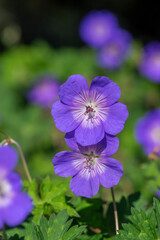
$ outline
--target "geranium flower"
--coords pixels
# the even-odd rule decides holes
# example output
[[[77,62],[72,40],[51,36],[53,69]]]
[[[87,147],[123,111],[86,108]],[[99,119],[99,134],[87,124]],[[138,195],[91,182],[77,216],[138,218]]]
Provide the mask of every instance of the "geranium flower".
[[[50,108],[54,102],[58,99],[58,93],[59,85],[58,81],[54,78],[50,76],[45,76],[37,82],[36,82],[30,91],[28,92],[27,97],[30,103],[39,105],[43,107],[44,108]]]
[[[144,47],[142,54],[141,60],[139,66],[140,73],[147,78],[153,82],[158,83],[160,83],[160,42],[152,42],[148,44]]]
[[[128,116],[128,112],[127,108],[123,103],[117,102],[120,97],[121,92],[119,86],[106,77],[97,77],[92,81],[90,89],[87,82],[83,76],[79,75],[71,75],[68,79],[60,88],[59,93],[60,100],[53,104],[52,110],[52,114],[57,128],[63,132],[67,133],[75,130],[75,137],[77,142],[83,146],[95,144],[103,139],[105,134],[115,135],[121,131],[124,127],[124,123]]]
[[[123,168],[120,162],[116,160],[108,157],[117,151],[119,143],[118,138],[113,136],[107,135],[97,144],[84,147],[80,145],[76,142],[74,135],[74,131],[66,134],[65,138],[66,142],[71,149],[76,152],[68,151],[64,151],[56,154],[53,160],[54,170],[57,175],[64,177],[72,177],[70,184],[71,191],[76,195],[90,198],[98,192],[99,188],[99,184],[101,184],[107,188],[111,188],[118,183],[123,174]]]
[[[159,109],[148,112],[143,118],[142,118],[137,122],[135,130],[135,133],[137,141],[143,146],[145,152],[148,154],[152,153],[154,151],[158,154],[160,155],[160,109]]]
[[[18,158],[17,154],[13,148],[9,146],[1,146],[0,149],[0,229],[2,229],[4,225],[5,224],[11,227],[15,226],[19,224],[24,221],[27,216],[31,211],[33,206],[32,205],[32,201],[26,193],[21,192],[22,184],[20,177],[17,173],[12,172],[17,163]]]
[[[159,198],[160,200],[160,190],[158,189],[155,194],[155,196]]]
[[[113,69],[115,69],[121,66],[122,64],[126,59],[131,49],[131,45],[132,39],[131,35],[126,31],[120,29],[116,31],[115,32],[105,46],[101,48],[99,52],[97,57],[98,63],[102,68]]]
[[[98,48],[104,46],[110,38],[114,32],[114,31],[118,26],[118,20],[116,16],[112,13],[108,11],[104,10],[94,10],[89,13],[83,18],[81,23],[80,25],[79,32],[80,36],[84,42],[88,45],[92,47]]]

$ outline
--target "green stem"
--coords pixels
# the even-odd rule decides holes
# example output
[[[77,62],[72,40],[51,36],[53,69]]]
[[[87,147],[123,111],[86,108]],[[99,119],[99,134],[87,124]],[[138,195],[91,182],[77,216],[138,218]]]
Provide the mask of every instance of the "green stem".
[[[31,181],[32,183],[32,179],[27,165],[23,152],[20,146],[15,140],[11,139],[11,143],[15,145],[17,148],[19,152],[23,165],[25,171],[28,179],[30,183]]]
[[[30,182],[32,182],[32,179],[27,165],[23,152],[20,146],[16,141],[11,138],[7,138],[9,139],[6,139],[0,143],[2,144],[6,144],[4,143],[11,144],[12,144],[16,146],[19,152],[21,160],[22,160],[22,163],[26,174],[29,181]]]
[[[120,233],[118,232],[119,230],[118,215],[116,204],[114,193],[113,187],[112,186],[111,190],[113,202],[114,213],[115,223],[116,235],[117,235]]]

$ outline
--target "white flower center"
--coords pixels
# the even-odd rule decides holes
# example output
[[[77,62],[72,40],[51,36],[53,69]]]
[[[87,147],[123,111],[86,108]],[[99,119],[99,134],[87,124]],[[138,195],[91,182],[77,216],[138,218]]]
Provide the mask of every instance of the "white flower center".
[[[12,200],[13,194],[11,185],[8,181],[4,179],[0,179],[0,207],[4,207],[10,204],[11,200]]]
[[[76,96],[73,101],[75,106],[72,107],[72,113],[75,121],[76,120],[78,122],[82,122],[82,127],[88,128],[92,128],[101,124],[101,120],[104,122],[106,120],[107,114],[107,108],[105,107],[106,103],[106,99],[104,95],[96,91],[92,91],[91,94],[91,96],[89,96],[89,91],[85,91],[78,95]]]
[[[160,53],[156,53],[152,58],[152,60],[155,65],[155,66],[160,67]]]
[[[104,36],[104,34],[108,31],[106,27],[101,23],[98,23],[95,25],[95,29],[96,35],[100,36]]]
[[[160,145],[160,126],[158,126],[154,128],[151,133],[152,140],[159,145]]]
[[[113,43],[109,45],[106,47],[106,54],[109,54],[115,56],[119,53],[119,46],[117,44]]]

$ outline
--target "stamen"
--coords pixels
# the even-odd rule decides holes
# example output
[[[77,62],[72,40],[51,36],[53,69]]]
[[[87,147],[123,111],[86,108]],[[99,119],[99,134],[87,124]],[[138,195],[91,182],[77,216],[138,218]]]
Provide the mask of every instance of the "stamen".
[[[91,172],[91,170],[94,170],[95,160],[93,153],[91,153],[91,155],[86,157],[85,165],[85,169],[88,169],[89,172]]]
[[[93,123],[93,119],[97,119],[96,118],[95,114],[96,112],[92,106],[93,105],[88,105],[90,106],[86,106],[86,110],[84,114],[89,116],[88,117],[86,120],[88,121],[90,118],[92,123]]]

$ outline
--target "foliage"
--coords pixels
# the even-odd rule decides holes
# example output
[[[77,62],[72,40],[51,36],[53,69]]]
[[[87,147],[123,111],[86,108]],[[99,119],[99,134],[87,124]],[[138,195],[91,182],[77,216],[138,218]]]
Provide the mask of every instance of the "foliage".
[[[68,220],[68,215],[66,210],[59,212],[57,216],[54,214],[51,215],[48,222],[45,217],[42,216],[40,220],[40,225],[38,226],[33,224],[33,223],[27,226],[27,234],[25,238],[25,240],[54,240],[52,239],[59,240],[73,240],[77,239],[77,236],[81,235],[81,233],[85,230],[85,226],[81,226],[79,227],[76,225],[71,227],[72,221],[73,220]]]
[[[75,209],[68,203],[65,194],[68,190],[69,189],[68,182],[69,181],[62,181],[56,180],[56,179],[52,181],[49,177],[47,177],[38,185],[35,180],[30,183],[26,182],[26,187],[28,187],[28,192],[32,198],[35,206],[33,212],[32,212],[34,216],[33,218],[33,222],[37,224],[39,224],[40,219],[42,215],[49,217],[53,212],[57,213],[64,209],[67,209],[67,211],[70,216],[74,216],[78,217],[79,216]]]
[[[160,203],[155,197],[153,203],[153,208],[147,213],[143,210],[138,210],[134,208],[133,207],[131,211],[132,213],[129,219],[130,219],[130,223],[124,224],[123,225],[123,229],[125,230],[119,230],[119,235],[118,235],[113,239],[118,240],[152,240],[159,239],[160,235]]]
[[[142,166],[143,173],[145,180],[148,183],[144,186],[143,190],[143,194],[149,198],[150,196],[150,192],[151,192],[156,195],[157,190],[159,190],[160,188],[160,170],[159,172],[160,166],[160,162],[155,160],[150,160],[149,163],[144,163]]]
[[[69,220],[69,217],[66,210],[63,210],[56,215],[52,214],[48,220],[43,216],[41,216],[40,222],[38,225],[31,222],[32,223],[25,224],[23,228],[16,228],[12,230],[7,231],[7,237],[11,240],[54,240],[76,240],[84,231],[86,227],[82,226],[78,227],[77,225],[71,226],[72,222],[72,219]]]

